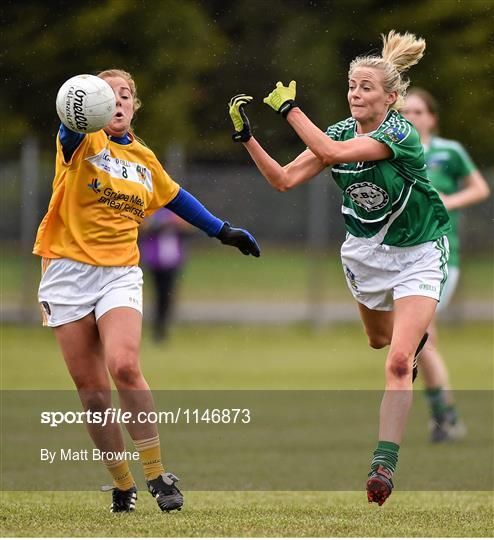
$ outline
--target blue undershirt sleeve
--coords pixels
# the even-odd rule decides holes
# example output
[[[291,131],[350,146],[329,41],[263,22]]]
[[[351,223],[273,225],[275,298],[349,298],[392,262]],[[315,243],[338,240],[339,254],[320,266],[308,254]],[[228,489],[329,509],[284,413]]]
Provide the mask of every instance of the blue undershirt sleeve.
[[[216,237],[219,233],[225,223],[213,215],[192,195],[181,187],[175,198],[165,206],[167,208],[189,223],[202,230],[211,237]]]
[[[62,147],[65,162],[68,163],[72,157],[75,151],[82,141],[86,135],[72,131],[68,128],[62,123],[60,126],[59,134],[60,140]]]

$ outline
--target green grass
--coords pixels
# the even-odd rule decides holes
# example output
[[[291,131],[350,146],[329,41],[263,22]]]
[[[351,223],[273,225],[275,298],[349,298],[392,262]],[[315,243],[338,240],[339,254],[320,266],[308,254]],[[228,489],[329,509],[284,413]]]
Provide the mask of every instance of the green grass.
[[[181,513],[160,515],[152,498],[142,491],[139,497],[138,510],[134,515],[113,516],[108,513],[109,495],[95,492],[7,491],[1,494],[1,534],[5,536],[268,536],[493,536],[493,498],[491,492],[396,491],[383,508],[367,505],[364,492],[238,492],[187,491],[188,483],[185,476],[182,482],[186,497],[186,505]],[[145,331],[141,355],[144,372],[153,389],[382,389],[384,352],[369,349],[360,326],[356,324],[332,326],[317,332],[300,325],[283,327],[229,326],[181,326],[173,328],[170,341],[163,346],[154,345]],[[2,330],[2,387],[12,389],[69,389],[73,387],[50,329],[3,325]],[[456,326],[446,325],[441,330],[441,346],[449,365],[453,386],[458,389],[492,389],[492,329],[489,323]],[[415,432],[409,430],[402,461],[404,466],[418,443]],[[368,449],[364,444],[353,450],[366,461]],[[210,466],[221,472],[221,463],[212,462]],[[297,465],[303,474],[304,464],[302,458]],[[179,475],[180,457],[174,457]],[[425,432],[418,431],[418,437],[425,437]],[[417,406],[424,407],[417,398]]]
[[[170,341],[162,345],[153,344],[145,328],[141,354],[141,361],[144,373],[152,389],[382,389],[384,352],[370,349],[359,324],[338,324],[316,331],[301,325],[266,327],[246,326],[184,325],[173,328]],[[72,389],[73,384],[67,372],[52,331],[47,328],[4,325],[2,329],[2,384],[4,389]],[[456,325],[444,325],[440,331],[441,348],[450,368],[452,384],[456,389],[484,389],[492,386],[492,324],[487,322]]]
[[[148,537],[225,537],[270,537],[274,536],[309,537],[349,537],[353,536],[414,537],[487,537],[492,535],[492,496],[486,492],[460,493],[430,492],[426,493],[396,493],[382,508],[368,506],[364,499],[365,494],[352,492],[318,493],[270,492],[197,492],[187,494],[187,505],[181,513],[157,515],[154,500],[145,494],[141,495],[138,502],[138,512],[130,515],[112,515],[107,511],[108,495],[71,492],[39,493],[17,492],[4,494],[2,498],[3,536],[100,536],[123,537],[131,536]]]
[[[237,251],[211,242],[207,247],[190,246],[188,258],[179,287],[179,298],[183,300],[208,301],[257,300],[281,302],[306,299],[309,293],[309,286],[315,274],[322,276],[318,287],[317,298],[335,301],[351,301],[337,253],[328,254],[316,262],[303,249],[286,249],[264,246],[262,257],[258,259],[242,256]],[[35,302],[40,267],[38,257],[29,257],[26,267],[22,267],[22,259],[11,250],[6,250],[2,258],[2,292],[5,305],[19,305],[27,300]],[[470,258],[464,257],[458,297],[462,299],[490,301],[493,297],[493,271],[491,258],[487,255]],[[150,298],[152,285],[151,280],[145,276],[145,298]]]

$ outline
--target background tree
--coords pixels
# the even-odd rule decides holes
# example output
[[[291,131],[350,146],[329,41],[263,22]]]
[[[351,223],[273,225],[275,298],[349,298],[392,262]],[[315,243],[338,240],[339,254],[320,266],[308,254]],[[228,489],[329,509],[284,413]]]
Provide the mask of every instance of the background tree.
[[[249,109],[256,134],[281,159],[286,159],[301,149],[300,143],[261,102],[277,80],[297,79],[300,105],[321,128],[348,115],[346,93],[348,64],[356,54],[380,51],[379,33],[394,28],[399,31],[410,31],[427,38],[426,57],[410,72],[413,84],[424,86],[437,96],[441,104],[441,128],[446,137],[457,138],[465,143],[480,166],[491,165],[494,128],[490,112],[493,99],[491,68],[494,63],[493,28],[494,3],[489,0],[419,0],[391,5],[385,0],[370,0],[303,2],[296,0],[210,0],[206,1],[152,0],[110,0],[80,3],[33,1],[11,2],[3,6],[2,45],[2,72],[4,80],[0,96],[3,136],[0,143],[1,155],[11,155],[26,134],[40,135],[46,148],[53,149],[53,138],[58,126],[54,105],[56,92],[63,81],[76,73],[97,71],[109,67],[122,67],[134,73],[144,105],[136,120],[137,132],[154,148],[164,148],[171,142],[185,143],[189,158],[196,160],[231,161],[246,160],[245,154],[232,149],[226,103],[234,93],[249,92],[257,98]]]

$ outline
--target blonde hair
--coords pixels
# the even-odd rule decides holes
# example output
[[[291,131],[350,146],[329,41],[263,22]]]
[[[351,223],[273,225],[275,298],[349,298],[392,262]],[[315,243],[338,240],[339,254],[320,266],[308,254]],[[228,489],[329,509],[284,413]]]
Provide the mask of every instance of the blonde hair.
[[[362,67],[378,69],[382,70],[383,74],[383,85],[385,92],[389,93],[397,91],[397,100],[389,106],[393,108],[398,110],[403,107],[405,101],[406,91],[410,83],[408,79],[401,75],[412,66],[418,63],[423,56],[426,45],[424,38],[418,38],[413,34],[407,32],[403,34],[398,33],[392,29],[387,35],[381,34],[383,45],[381,56],[372,55],[364,56],[359,56],[352,61],[349,68],[349,77],[351,77],[355,69]]]
[[[133,99],[134,107],[134,112],[140,109],[142,105],[141,101],[137,95],[137,90],[135,82],[130,73],[120,69],[107,69],[97,74],[98,77],[103,79],[113,77],[120,77],[124,79],[129,85]]]

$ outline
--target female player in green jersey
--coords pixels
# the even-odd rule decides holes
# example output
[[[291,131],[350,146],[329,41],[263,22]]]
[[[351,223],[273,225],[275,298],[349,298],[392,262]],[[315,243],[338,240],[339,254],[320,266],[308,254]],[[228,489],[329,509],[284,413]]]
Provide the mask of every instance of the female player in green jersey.
[[[425,48],[425,41],[407,33],[402,35],[392,31],[383,38],[382,56],[357,57],[350,65],[348,99],[351,117],[333,125],[324,133],[295,105],[296,85],[293,80],[287,88],[280,81],[264,102],[285,118],[308,148],[285,167],[277,163],[252,136],[244,108],[253,98],[244,94],[231,98],[229,111],[235,130],[233,140],[242,142],[266,180],[279,191],[285,191],[310,180],[329,166],[334,179],[343,192],[342,212],[346,223],[347,235],[341,251],[343,266],[349,287],[356,300],[370,346],[379,349],[390,345],[385,364],[385,390],[380,411],[379,441],[372,460],[367,487],[368,500],[382,505],[393,489],[392,477],[397,463],[399,449],[412,400],[412,382],[415,372],[414,361],[426,338],[426,331],[433,317],[447,273],[448,252],[446,234],[450,228],[448,215],[438,194],[427,178],[423,152],[417,130],[398,111],[403,104],[408,83],[401,74],[421,59]]]
[[[433,96],[422,88],[413,88],[408,91],[405,105],[401,112],[410,121],[414,124],[419,134],[424,150],[428,176],[432,184],[438,191],[449,214],[452,228],[448,236],[450,255],[448,263],[448,277],[437,311],[445,310],[455,291],[459,276],[459,255],[458,210],[477,203],[489,196],[489,186],[460,143],[437,136],[438,118],[438,105]],[[420,356],[420,365],[431,413],[431,441],[436,442],[456,440],[464,436],[466,432],[464,424],[460,421],[450,392],[448,372],[441,355],[437,349],[437,329],[434,319],[428,329],[429,339]]]

